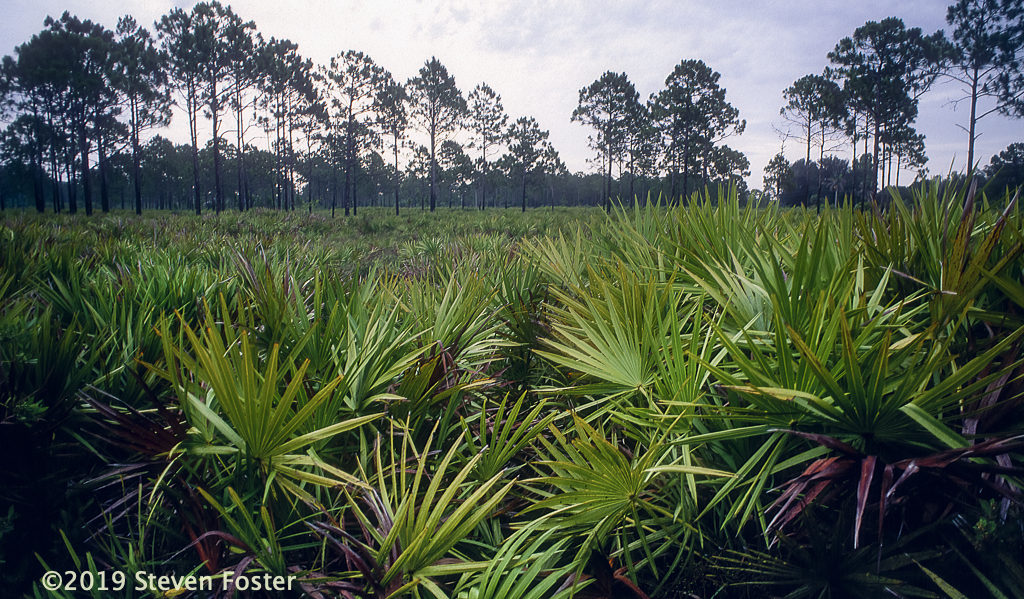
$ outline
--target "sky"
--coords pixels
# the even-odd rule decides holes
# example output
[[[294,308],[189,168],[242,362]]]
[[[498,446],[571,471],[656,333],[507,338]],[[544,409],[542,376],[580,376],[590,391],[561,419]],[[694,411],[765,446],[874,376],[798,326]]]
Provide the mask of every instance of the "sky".
[[[298,44],[301,53],[321,65],[348,49],[362,50],[401,81],[413,77],[426,60],[435,55],[453,76],[465,96],[479,82],[485,82],[500,94],[509,117],[532,116],[551,134],[549,139],[571,171],[593,171],[586,126],[569,121],[580,91],[607,71],[626,72],[643,99],[662,88],[666,77],[683,59],[701,59],[720,74],[726,97],[746,121],[746,132],[724,142],[746,154],[751,164],[750,188],[761,188],[764,164],[783,147],[789,160],[801,159],[805,151],[800,139],[784,139],[788,124],[779,114],[783,90],[803,75],[821,72],[834,45],[867,21],[896,16],[928,33],[945,28],[946,0],[861,0],[857,2],[826,0],[650,0],[633,2],[508,0],[498,1],[242,0],[229,3],[242,18],[253,20],[265,37],[287,38]],[[6,0],[0,25],[0,54],[7,54],[40,30],[46,15],[58,16],[65,10],[113,28],[119,15],[132,14],[139,23],[149,25],[174,6],[189,8],[192,2],[147,0]],[[967,102],[954,107],[952,101],[962,96],[959,83],[941,82],[921,99],[917,130],[925,135],[930,175],[965,169],[966,145]],[[1012,142],[1024,141],[1024,121],[995,114],[980,121],[976,154],[982,165]],[[180,142],[187,140],[186,126],[179,116],[168,136]],[[901,182],[914,178],[912,173],[903,172]]]

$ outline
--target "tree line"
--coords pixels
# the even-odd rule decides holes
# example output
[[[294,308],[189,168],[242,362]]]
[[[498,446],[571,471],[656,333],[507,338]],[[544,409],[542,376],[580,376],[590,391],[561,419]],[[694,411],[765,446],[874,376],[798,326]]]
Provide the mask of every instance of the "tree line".
[[[365,53],[349,49],[320,66],[301,56],[293,41],[263,37],[252,21],[246,21],[227,6],[211,1],[169,11],[149,30],[125,15],[113,30],[67,13],[44,21],[44,29],[4,58],[0,75],[0,107],[7,124],[1,140],[0,203],[34,204],[36,210],[92,214],[97,190],[101,211],[130,204],[138,214],[146,207],[217,211],[261,206],[282,209],[325,207],[351,214],[362,204],[410,205],[417,199],[432,211],[447,198],[448,205],[475,206],[605,203],[614,195],[633,197],[650,193],[678,196],[714,181],[742,185],[750,163],[736,150],[712,147],[719,137],[744,128],[716,82],[720,76],[700,61],[682,61],[649,111],[624,74],[608,73],[580,92],[580,105],[570,118],[595,128],[596,165],[607,177],[569,173],[539,122],[529,115],[513,119],[504,109],[500,94],[482,82],[465,95],[439,59],[428,59],[416,76],[402,83]],[[157,132],[169,124],[174,105],[188,120],[189,143],[176,145]],[[712,100],[691,107],[689,85]],[[661,172],[660,155],[671,156],[671,171]],[[662,148],[663,130],[671,141]],[[418,130],[423,144],[411,139]]]
[[[990,179],[995,193],[1024,182],[1024,161],[1019,143],[1013,143],[983,169],[976,159],[975,144],[979,135],[978,122],[993,114],[1024,117],[1024,74],[1020,68],[1024,57],[1024,6],[1017,0],[960,0],[947,8],[946,20],[952,29],[950,38],[941,30],[928,35],[896,18],[868,22],[840,41],[828,55],[829,64],[821,74],[809,74],[798,79],[782,93],[786,103],[779,112],[789,126],[783,133],[784,139],[796,138],[804,149],[804,158],[791,164],[780,151],[765,168],[764,193],[787,204],[815,204],[848,196],[865,199],[874,197],[880,185],[899,185],[900,169],[916,170],[923,179],[927,160],[924,138],[913,126],[918,115],[919,100],[937,81],[950,80],[960,85],[961,93],[952,104],[968,106],[966,122],[957,124],[966,133],[966,171]],[[849,163],[830,154],[845,145],[851,150]]]
[[[215,0],[169,11],[147,29],[126,15],[114,29],[68,14],[45,20],[43,29],[0,64],[0,118],[7,124],[0,136],[0,205],[34,205],[36,210],[92,214],[97,193],[102,212],[117,206],[219,211],[260,206],[285,210],[324,208],[349,214],[366,205],[415,206],[433,210],[440,204],[464,207],[599,204],[610,207],[612,199],[652,195],[681,199],[711,184],[735,185],[745,197],[750,161],[724,141],[744,131],[745,121],[728,101],[718,73],[701,60],[683,59],[665,79],[664,88],[642,100],[626,73],[607,72],[579,91],[579,103],[570,118],[591,130],[592,173],[569,173],[537,119],[527,116],[514,119],[504,110],[500,94],[483,82],[465,94],[438,58],[428,59],[416,75],[403,83],[362,51],[348,50],[321,66],[302,56],[291,40],[264,37],[254,24]],[[823,72],[802,77],[783,92],[787,139],[797,137],[804,147],[804,158],[790,165],[781,151],[766,167],[763,194],[787,203],[874,197],[880,185],[899,184],[900,169],[921,169],[926,159],[923,136],[914,129],[919,99],[942,76],[962,83],[969,106],[967,163],[973,167],[977,122],[992,113],[1024,116],[1024,78],[1021,73],[1024,9],[1014,0],[960,0],[947,11],[953,37],[908,27],[898,18],[868,22],[836,45]],[[189,143],[175,144],[158,133],[169,124],[174,105],[188,121]],[[850,162],[833,155],[841,146],[851,148]]]
[[[481,83],[465,99],[451,75],[435,57],[427,61],[414,78],[401,83],[364,53],[350,50],[319,66],[300,55],[295,42],[263,36],[230,8],[215,1],[198,3],[190,10],[176,8],[156,21],[152,32],[125,15],[113,31],[65,12],[60,18],[47,18],[42,31],[4,57],[0,79],[3,114],[8,122],[1,143],[4,173],[0,194],[29,196],[39,212],[51,205],[54,211],[94,213],[94,186],[98,185],[101,210],[106,211],[128,190],[136,212],[142,212],[145,186],[151,207],[182,207],[181,189],[187,186],[192,211],[224,210],[232,204],[242,211],[257,205],[286,209],[317,203],[355,212],[361,178],[372,177],[375,200],[389,187],[398,212],[401,188],[414,178],[427,181],[431,211],[437,206],[439,184],[464,193],[471,179],[477,186],[474,202],[483,208],[489,200],[487,180],[494,170],[515,174],[519,181],[562,174],[565,169],[535,120],[526,117],[510,123],[497,92]],[[144,143],[145,134],[169,125],[172,105],[177,105],[188,120],[189,143],[181,147],[156,134]],[[457,127],[474,137],[466,147],[450,139]],[[427,134],[427,146],[412,144],[409,139],[413,127]],[[478,161],[468,157],[471,146],[482,150]],[[400,163],[400,153],[411,157],[407,166]],[[495,146],[506,150],[496,161]]]

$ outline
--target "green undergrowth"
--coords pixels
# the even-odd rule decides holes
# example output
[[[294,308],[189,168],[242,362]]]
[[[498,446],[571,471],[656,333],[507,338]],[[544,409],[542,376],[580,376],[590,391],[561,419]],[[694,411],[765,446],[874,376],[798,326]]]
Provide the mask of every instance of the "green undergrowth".
[[[1024,228],[1015,198],[990,202],[974,190],[935,186],[868,210],[841,207],[815,212],[740,205],[734,192],[694,198],[686,205],[593,210],[387,212],[362,208],[358,217],[276,212],[78,216],[7,214],[0,226],[0,580],[17,595],[47,596],[40,579],[46,569],[102,571],[295,576],[308,596],[494,598],[537,597],[1011,597],[1024,595],[1024,533],[1019,502],[1024,451],[1021,338],[1024,334]]]

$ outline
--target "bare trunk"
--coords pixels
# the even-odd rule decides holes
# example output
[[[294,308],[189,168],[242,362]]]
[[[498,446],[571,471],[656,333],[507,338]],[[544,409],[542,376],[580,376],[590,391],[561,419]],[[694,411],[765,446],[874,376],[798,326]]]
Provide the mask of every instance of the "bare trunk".
[[[682,189],[682,202],[685,206],[688,202],[688,182],[689,160],[689,138],[684,143],[683,154]]]
[[[85,210],[87,216],[92,215],[93,211],[92,198],[92,192],[90,176],[90,164],[89,160],[90,150],[90,146],[86,131],[84,116],[79,126],[78,137],[78,141],[81,164],[81,169]]]
[[[244,121],[241,90],[241,86],[239,80],[239,75],[235,75],[235,93],[236,97],[235,101],[237,112],[236,116],[237,146],[238,157],[237,172],[237,180],[238,208],[240,212],[246,210],[245,169]]]
[[[810,157],[812,134],[812,122],[810,118],[808,118],[807,125],[806,130],[807,128],[806,140],[807,138],[806,149],[805,165],[809,165],[810,161]]]
[[[41,213],[45,212],[45,200],[40,172],[42,168],[38,150],[34,150],[32,153],[31,165],[33,170],[33,193],[37,212]],[[56,209],[56,198],[54,204]]]
[[[672,153],[672,166],[670,176],[670,203],[675,203],[676,199],[678,171],[679,166],[678,161],[678,153],[675,139],[673,137],[672,144],[673,148]]]
[[[865,168],[863,180],[864,184],[864,192],[862,196],[862,207],[866,206],[866,203],[870,194],[868,190],[869,186],[869,181],[871,177],[871,172],[869,168]],[[868,155],[868,144],[870,136],[870,124],[865,116],[864,147],[863,155]]]
[[[35,136],[34,145],[31,156],[31,160],[33,184],[33,193],[37,212],[41,213],[45,212],[45,201],[41,171],[43,171],[43,164],[42,146],[38,124],[39,120],[38,109],[33,105],[33,122],[35,126]],[[55,194],[54,199],[55,212],[57,207],[57,197]],[[53,148],[51,144],[51,156],[53,153]],[[54,167],[54,177],[56,177],[56,170]]]
[[[851,179],[853,182],[853,188],[852,192],[856,195],[857,179],[857,146],[858,138],[856,126],[856,117],[854,117],[853,133],[852,144]],[[855,202],[856,198],[854,195],[850,202]]]
[[[430,211],[434,212],[436,208],[436,156],[435,152],[436,134],[436,128],[434,123],[431,123],[430,130],[430,171],[429,175],[430,193]]]
[[[526,199],[526,173],[525,168],[522,173],[521,200],[521,211],[525,213],[527,204]]]
[[[192,147],[193,179],[194,201],[194,210],[196,215],[201,215],[202,205],[200,189],[199,172],[197,117],[197,113],[196,98],[194,86],[190,84],[188,92],[187,108],[189,115],[189,122]]]
[[[338,182],[337,169],[333,167],[332,171],[333,175],[333,182],[331,186],[332,195],[331,206],[331,214],[332,220],[335,216],[337,201],[337,192]]]
[[[52,181],[53,207],[55,213],[60,213],[62,206],[60,186],[60,166],[58,162],[54,146],[50,144],[50,162],[52,173]],[[38,179],[42,176],[37,174],[36,178],[39,188],[39,198],[42,198],[42,182]]]
[[[823,162],[825,138],[824,127],[821,128],[822,135],[818,166],[816,170],[817,174],[816,206],[816,212],[820,213],[822,182],[821,171]]]
[[[877,194],[880,163],[879,157],[880,147],[879,137],[880,131],[880,124],[876,117],[874,127],[872,161],[872,167],[871,197],[874,202]]]
[[[76,214],[78,206],[77,199],[77,183],[78,185],[77,173],[74,168],[74,153],[70,149],[65,156],[65,171],[67,179],[68,209],[69,214]]]
[[[482,168],[480,184],[480,196],[479,209],[483,211],[486,207],[486,187],[488,170],[487,167],[487,156],[486,154],[487,146],[485,142],[482,148]]]
[[[276,207],[279,211],[287,207],[284,197],[284,138],[283,134],[284,126],[284,115],[281,113],[282,107],[280,100],[278,106],[278,112],[275,127],[275,138],[276,142],[275,155],[275,165],[274,180]]]
[[[100,181],[101,203],[101,209],[103,213],[108,213],[110,209],[108,174],[108,163],[105,144],[101,136],[98,135],[97,143],[98,151],[98,168]]]
[[[611,192],[612,170],[612,150],[610,141],[608,140],[606,135],[606,143],[608,144],[607,153],[607,160],[608,166],[606,182],[605,205],[606,212],[611,212]]]
[[[308,212],[312,214],[312,207],[313,203],[312,196],[314,165],[313,157],[311,147],[311,140],[310,135],[307,135],[307,158],[309,162],[309,176],[307,182],[307,192]]]
[[[349,112],[350,116],[347,123],[346,132],[345,169],[345,176],[343,196],[344,213],[346,217],[350,215],[350,194],[352,191],[352,168],[353,124],[351,114],[352,106],[350,101]]]
[[[135,204],[135,210],[137,215],[142,215],[141,168],[138,111],[137,100],[133,97],[131,101],[131,114],[132,121],[131,130],[133,183]]]
[[[290,207],[291,211],[295,211],[295,197],[296,193],[295,176],[296,161],[295,158],[293,133],[294,129],[294,124],[291,120],[290,112],[289,110],[288,127],[288,182],[288,191],[290,198]]]
[[[394,192],[394,201],[395,215],[398,216],[400,211],[399,204],[399,197],[400,179],[398,157],[398,150],[399,140],[397,135],[395,135],[394,152],[395,168],[394,175],[395,173]]]
[[[967,166],[967,170],[968,174],[973,173],[975,167],[974,162],[974,151],[976,123],[976,111],[978,96],[978,91],[979,77],[977,64],[974,66],[972,79],[970,115],[969,126],[969,142]]]
[[[217,96],[216,79],[212,79],[210,83],[211,89],[210,108],[212,116],[213,153],[215,204],[215,211],[219,214],[224,208],[223,188],[221,182],[221,163],[219,137],[219,112],[220,108]]]
[[[353,168],[352,179],[352,202],[353,216],[357,216],[358,212],[357,182],[358,178],[358,169]]]

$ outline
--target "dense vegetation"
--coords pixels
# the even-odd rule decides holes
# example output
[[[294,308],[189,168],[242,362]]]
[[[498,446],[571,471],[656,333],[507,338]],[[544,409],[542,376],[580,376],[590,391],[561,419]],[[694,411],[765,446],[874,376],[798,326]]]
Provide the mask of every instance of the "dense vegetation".
[[[312,597],[712,597],[1023,596],[1024,539],[1020,501],[1024,447],[1020,339],[1024,332],[1024,216],[1007,195],[990,207],[982,194],[953,185],[933,185],[912,197],[894,198],[887,213],[844,206],[819,213],[742,205],[733,191],[678,207],[650,206],[613,212],[449,213],[396,217],[377,210],[339,226],[327,216],[258,211],[215,217],[8,217],[0,227],[0,403],[2,584],[12,592],[44,595],[38,580],[46,567],[169,573],[265,572],[297,575]]]

